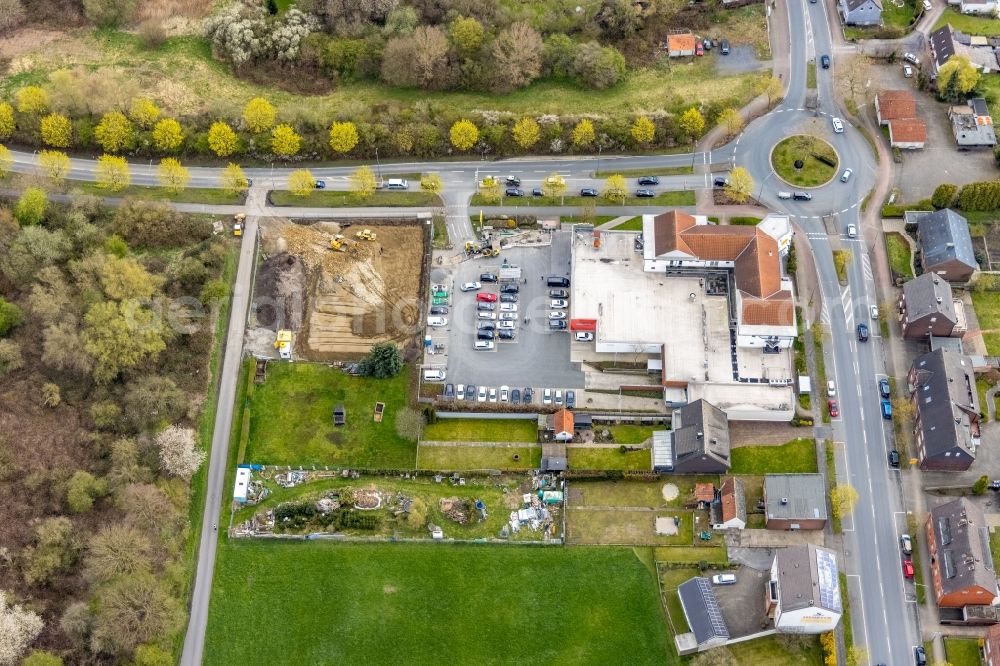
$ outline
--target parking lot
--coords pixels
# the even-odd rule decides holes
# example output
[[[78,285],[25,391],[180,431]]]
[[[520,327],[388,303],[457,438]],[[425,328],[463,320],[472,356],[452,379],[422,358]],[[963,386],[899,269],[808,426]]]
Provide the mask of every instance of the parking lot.
[[[493,387],[533,387],[536,391],[534,402],[540,402],[542,388],[583,388],[584,378],[579,366],[570,363],[570,334],[568,330],[555,331],[549,328],[550,299],[546,278],[550,276],[568,276],[570,271],[570,232],[554,232],[551,245],[540,247],[505,248],[499,257],[467,259],[450,270],[435,267],[431,276],[432,283],[447,284],[451,293],[447,327],[428,330],[435,343],[445,342],[448,383]],[[483,282],[479,291],[461,292],[461,284],[468,282],[478,282],[482,273],[499,274],[503,263],[521,268],[516,319],[507,319],[514,322],[514,339],[494,339],[493,350],[476,350],[477,322],[487,322],[499,326],[501,311],[500,284]],[[492,313],[498,316],[498,320],[478,318],[477,293],[498,294]],[[568,316],[568,308],[562,310]]]

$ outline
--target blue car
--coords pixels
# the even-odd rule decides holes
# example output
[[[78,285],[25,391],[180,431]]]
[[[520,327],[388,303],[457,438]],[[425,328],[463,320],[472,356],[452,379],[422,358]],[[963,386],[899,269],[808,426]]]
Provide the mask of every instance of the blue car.
[[[583,197],[597,197],[598,193],[596,189],[592,188],[584,188],[580,190],[580,195]]]
[[[888,420],[892,420],[892,411],[891,404],[889,400],[883,399],[881,402],[881,411],[883,419]]]
[[[325,181],[320,180],[316,180],[318,181],[315,181],[315,188],[318,189],[325,189],[326,185]]]

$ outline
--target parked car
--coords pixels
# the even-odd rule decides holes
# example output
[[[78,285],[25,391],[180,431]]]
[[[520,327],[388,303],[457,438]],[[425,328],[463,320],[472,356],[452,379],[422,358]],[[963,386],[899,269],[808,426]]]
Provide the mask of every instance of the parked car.
[[[498,336],[500,339],[511,340],[515,339],[515,333],[513,330],[503,329],[498,332]]]
[[[890,398],[890,385],[888,379],[885,377],[883,377],[878,380],[878,385],[881,399],[886,399]]]
[[[427,325],[430,327],[442,327],[447,326],[448,322],[447,317],[439,316],[429,316],[427,319]]]
[[[828,397],[836,397],[836,386],[834,380],[828,380],[827,385],[826,392]]]
[[[563,289],[550,289],[549,294],[550,298],[558,298],[562,299],[564,298],[568,298],[569,294],[567,290]]]
[[[515,303],[502,302],[500,305],[500,310],[504,312],[517,312],[518,307]]]
[[[810,193],[797,191],[798,192],[794,192],[792,198],[798,201],[812,201],[812,196]]]
[[[706,37],[702,40],[702,44],[705,50],[711,50],[715,44],[711,38]]]
[[[847,168],[842,174],[840,180],[841,182],[845,183],[849,181],[853,173],[853,169]]]
[[[859,342],[867,342],[869,339],[869,330],[866,324],[861,323],[857,325],[857,338]]]
[[[495,336],[495,331],[492,327],[488,329],[483,329],[477,330],[477,336],[476,334],[477,341],[492,341]]]
[[[518,177],[512,175],[508,175],[505,179],[505,184],[508,186],[512,186],[516,187],[521,185],[521,179]]]
[[[519,388],[515,388],[511,390],[511,402],[516,405],[520,404],[521,396],[521,392]]]
[[[848,224],[846,230],[846,234],[849,238],[853,239],[857,237],[857,229],[856,225],[852,223],[853,224]]]
[[[471,400],[475,400],[477,387],[475,385],[469,384],[466,387],[466,398],[471,401]]]
[[[822,55],[820,59],[821,65],[823,69],[829,69],[830,65],[830,57],[827,55]]]
[[[506,329],[511,330],[515,328],[515,321],[504,320],[499,322],[499,329]]]
[[[563,405],[563,394],[561,389],[556,389],[554,392],[554,403],[557,405]]]
[[[888,460],[890,467],[895,468],[900,468],[900,456],[898,451],[894,449],[889,452],[888,456]]]
[[[477,318],[481,320],[496,320],[497,316],[495,312],[487,311],[478,311],[477,314]]]
[[[504,402],[509,402],[509,394],[510,390],[508,386],[504,385],[500,387],[499,401]]]
[[[721,39],[720,42],[720,51],[722,55],[729,55],[730,51],[730,45],[727,39]]]
[[[913,579],[915,574],[913,565],[912,560],[908,559],[904,559],[902,563],[902,568],[904,577],[908,579]]]
[[[915,54],[907,52],[908,53],[904,53],[903,60],[916,66],[920,65],[919,58]]]
[[[883,419],[888,420],[892,420],[892,410],[891,403],[888,399],[884,399],[880,401],[880,406],[881,412]]]
[[[828,400],[828,405],[829,413],[832,418],[835,418],[839,416],[839,406],[837,401],[833,399]]]
[[[552,390],[546,387],[543,391],[542,403],[545,405],[548,405],[552,403]]]
[[[909,65],[908,64],[903,66],[903,73],[905,78],[912,78],[913,74],[913,68]]]
[[[496,302],[498,299],[497,294],[491,293],[477,293],[476,298],[477,302]]]
[[[489,390],[489,396],[488,401],[494,403],[498,401],[498,396],[496,388],[491,387]]]
[[[698,41],[700,42],[696,42],[695,47],[695,56],[703,56],[704,54],[704,48],[702,42]]]
[[[430,314],[435,315],[447,315],[449,310],[448,306],[432,306],[429,311]]]
[[[732,585],[736,583],[737,579],[736,574],[719,574],[712,576],[712,583],[716,585]]]
[[[923,0],[922,5],[924,11],[931,11],[932,9],[932,3],[928,0]]]
[[[566,407],[571,410],[575,405],[575,392],[572,390],[568,390],[566,393]]]
[[[316,180],[315,183],[315,188],[318,189],[325,189],[326,185],[325,181],[321,180]]]
[[[454,398],[455,394],[455,388],[453,384],[449,383],[445,386],[444,397],[450,399]]]
[[[516,188],[505,188],[505,196],[510,197],[523,197],[524,193],[522,189]]]
[[[793,195],[791,192],[785,191],[778,191],[776,194],[777,198],[784,200],[791,199]]]
[[[550,319],[548,323],[551,330],[564,330],[568,328],[566,320],[552,320]]]
[[[635,191],[634,196],[638,198],[652,198],[656,196],[654,190],[641,188]]]
[[[844,133],[844,128],[843,121],[838,117],[832,117],[831,120],[834,132],[837,133]]]
[[[582,188],[580,191],[580,196],[585,197],[598,197],[598,191],[593,188]]]
[[[574,336],[575,341],[580,342],[588,342],[594,340],[594,333],[590,332],[577,331]]]
[[[544,193],[542,189],[538,187],[536,187],[532,189],[532,196],[536,197],[540,197],[544,196]]]
[[[525,387],[523,394],[524,404],[530,404],[533,399],[533,389],[530,387]]]
[[[650,185],[659,185],[659,180],[657,176],[642,176],[638,178],[638,184],[643,186]]]
[[[518,294],[514,293],[500,293],[500,301],[503,303],[516,303],[518,300]]]
[[[562,311],[550,311],[548,314],[548,318],[551,320],[564,320],[566,317],[566,313]]]
[[[510,321],[516,321],[518,318],[518,314],[515,312],[499,312],[499,320]]]
[[[486,302],[477,302],[477,311],[493,311],[496,306],[494,303]]]
[[[498,281],[498,277],[496,274],[488,273],[484,273],[480,275],[480,282],[485,283],[489,282],[494,283]]]
[[[492,321],[481,321],[477,323],[477,330],[488,330],[492,332],[496,327],[496,322]]]
[[[487,398],[487,388],[484,386],[480,386],[478,389],[477,402],[485,402]]]
[[[474,345],[474,349],[478,351],[492,351],[495,347],[495,343],[491,340],[477,340]]]
[[[915,646],[914,651],[915,660],[916,666],[926,666],[927,662],[925,650],[923,646]]]
[[[456,387],[456,400],[464,400],[465,396],[465,384],[458,384]]]
[[[713,186],[717,188],[726,187],[729,183],[728,178],[724,176],[716,176],[713,180]]]
[[[550,307],[554,309],[564,309],[568,307],[568,301],[564,299],[552,299],[550,302]]]
[[[519,293],[519,286],[515,284],[505,284],[500,287],[500,293],[511,294],[515,294]]]
[[[909,534],[903,534],[900,538],[900,543],[902,550],[904,554],[909,555],[912,553],[912,542],[911,538]]]
[[[479,290],[482,286],[480,282],[466,282],[461,285],[460,290],[464,292],[474,291]]]

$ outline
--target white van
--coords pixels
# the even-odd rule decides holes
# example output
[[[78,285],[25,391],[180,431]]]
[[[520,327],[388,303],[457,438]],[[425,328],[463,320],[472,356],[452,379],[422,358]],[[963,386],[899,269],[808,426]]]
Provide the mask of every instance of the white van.
[[[429,316],[427,319],[427,325],[431,327],[442,327],[447,326],[448,322],[447,317],[439,316]]]
[[[736,583],[737,579],[735,574],[717,574],[712,577],[712,583],[716,585],[732,585]]]
[[[385,189],[392,190],[408,190],[408,181],[405,179],[389,179],[385,185]]]
[[[424,369],[423,376],[424,381],[433,382],[439,382],[444,381],[446,374],[445,370],[439,369]]]
[[[477,340],[474,344],[475,350],[480,351],[484,351],[493,350],[495,345],[494,341],[484,340]]]
[[[791,192],[785,191],[778,191],[776,196],[780,199],[784,200],[791,199],[793,195],[792,194]]]

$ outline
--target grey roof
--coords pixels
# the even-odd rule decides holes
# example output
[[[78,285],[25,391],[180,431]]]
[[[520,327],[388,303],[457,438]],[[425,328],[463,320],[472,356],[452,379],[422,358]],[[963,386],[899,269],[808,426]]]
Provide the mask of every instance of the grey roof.
[[[766,515],[768,519],[807,519],[812,520],[827,519],[826,496],[826,486],[822,474],[771,474],[764,477],[764,492],[766,500]]]
[[[653,441],[652,448],[652,462],[654,470],[673,470],[673,437],[670,431],[663,430],[661,431],[653,431],[652,436]]]
[[[836,554],[831,550],[811,544],[788,547],[779,550],[776,555],[779,604],[783,612],[817,607],[841,614],[842,608]]]
[[[724,412],[705,400],[700,399],[673,411],[673,453],[675,466],[690,457],[706,455],[728,466],[730,462],[730,442],[728,420]]]
[[[947,24],[941,28],[930,33],[929,39],[935,63],[939,67],[946,63],[956,52],[954,35],[950,24]]]
[[[937,559],[935,566],[939,567],[942,592],[946,594],[977,585],[995,593],[997,583],[989,543],[989,534],[983,511],[975,504],[964,498],[959,498],[933,508],[931,512],[931,524],[933,528],[933,537],[938,549]]]
[[[919,419],[918,426],[923,432],[924,452],[925,458],[964,455],[974,458],[979,441],[979,406],[972,359],[947,348],[940,348],[917,358],[913,363],[913,398]]]
[[[976,115],[981,116],[990,116],[986,100],[983,98],[973,98],[968,100],[968,104],[973,110]]]
[[[708,579],[704,577],[694,577],[679,585],[678,592],[688,625],[695,636],[698,645],[703,645],[714,639],[721,639],[728,640],[729,634],[717,599]]]
[[[910,322],[929,315],[943,316],[953,323],[957,322],[957,314],[955,310],[951,287],[947,280],[933,273],[924,273],[918,277],[905,283],[903,289],[907,316]]]
[[[864,5],[869,2],[871,2],[880,10],[882,9],[882,5],[880,0],[845,0],[845,5],[848,11],[853,11]]]
[[[975,269],[977,264],[968,226],[967,220],[950,209],[942,209],[920,217],[918,221],[918,236],[921,248],[922,263],[925,269],[953,260],[957,260]]]
[[[995,128],[990,124],[981,124],[976,122],[976,118],[971,114],[951,114],[952,128],[957,144],[962,147],[994,147],[997,143]]]

